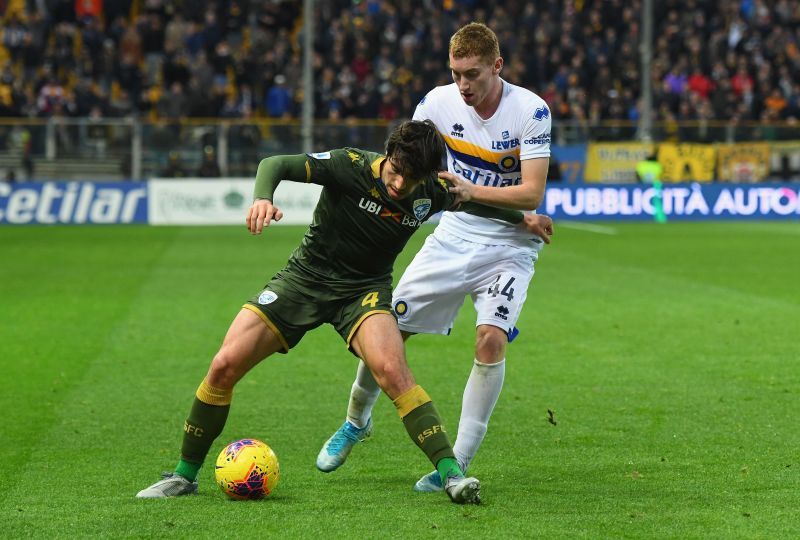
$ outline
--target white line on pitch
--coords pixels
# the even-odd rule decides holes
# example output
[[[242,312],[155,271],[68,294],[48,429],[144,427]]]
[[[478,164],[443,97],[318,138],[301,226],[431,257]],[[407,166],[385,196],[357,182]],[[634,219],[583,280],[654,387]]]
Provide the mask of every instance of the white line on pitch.
[[[555,223],[556,227],[561,226],[579,230],[583,230],[600,234],[613,235],[617,235],[617,229],[613,227],[574,221],[557,220]]]

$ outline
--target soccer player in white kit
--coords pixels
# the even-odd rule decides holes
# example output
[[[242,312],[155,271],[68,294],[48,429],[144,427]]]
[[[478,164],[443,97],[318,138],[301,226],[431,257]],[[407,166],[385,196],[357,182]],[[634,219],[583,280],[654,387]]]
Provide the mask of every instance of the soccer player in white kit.
[[[460,212],[444,212],[440,222],[404,273],[393,295],[393,305],[404,339],[416,333],[449,334],[458,311],[468,294],[477,312],[474,364],[463,394],[462,409],[454,451],[462,470],[466,471],[486,433],[488,422],[504,381],[506,344],[516,337],[515,328],[540,249],[552,233],[552,220],[533,213],[525,215],[525,228]],[[490,204],[518,210],[535,210],[543,200],[549,160],[551,121],[548,105],[533,92],[500,79],[503,63],[495,33],[483,24],[471,23],[458,30],[450,40],[449,61],[454,83],[432,89],[417,107],[413,119],[432,119],[447,144],[448,171],[439,176],[458,175],[472,182],[459,190],[463,201],[478,193]],[[324,445],[317,459],[317,467],[326,473],[336,469],[345,461],[355,443],[369,436],[372,428],[371,411],[380,391],[368,369],[361,362],[352,388],[346,422]],[[442,491],[442,483],[436,470],[422,477],[413,488],[418,491]]]

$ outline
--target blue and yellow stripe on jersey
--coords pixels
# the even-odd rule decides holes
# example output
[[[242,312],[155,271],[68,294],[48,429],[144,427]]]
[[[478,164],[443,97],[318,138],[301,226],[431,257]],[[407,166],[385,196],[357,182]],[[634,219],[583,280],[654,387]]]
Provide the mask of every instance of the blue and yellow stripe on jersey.
[[[441,133],[449,152],[457,159],[466,164],[479,168],[499,173],[512,173],[521,171],[519,156],[520,154],[519,148],[510,152],[493,152],[470,142],[456,139],[445,134]]]

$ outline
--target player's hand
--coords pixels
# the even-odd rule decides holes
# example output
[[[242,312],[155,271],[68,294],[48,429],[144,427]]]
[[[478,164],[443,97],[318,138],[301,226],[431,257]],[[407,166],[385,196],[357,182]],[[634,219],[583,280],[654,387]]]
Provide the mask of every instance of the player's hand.
[[[448,171],[440,171],[438,174],[439,178],[445,180],[449,186],[448,191],[456,196],[452,206],[456,206],[462,203],[470,201],[473,197],[472,192],[474,185],[461,177],[454,174]]]
[[[273,221],[279,221],[283,218],[283,213],[278,207],[274,206],[270,200],[266,199],[257,199],[251,206],[248,212],[246,220],[247,227],[251,234],[261,234],[263,228],[268,226]]]
[[[551,236],[554,234],[553,221],[549,216],[541,214],[525,214],[521,226],[524,226],[527,232],[534,234],[542,239],[547,244],[551,244]]]

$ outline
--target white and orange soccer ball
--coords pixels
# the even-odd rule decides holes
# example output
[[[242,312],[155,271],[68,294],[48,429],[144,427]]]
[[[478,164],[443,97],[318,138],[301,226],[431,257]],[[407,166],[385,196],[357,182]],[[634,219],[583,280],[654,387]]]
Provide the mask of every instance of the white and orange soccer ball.
[[[263,442],[255,439],[243,439],[231,443],[223,449],[216,460],[215,475],[216,481],[223,492],[231,498],[236,500],[255,499],[260,499],[270,495],[277,485],[280,475],[278,458],[271,448]]]

